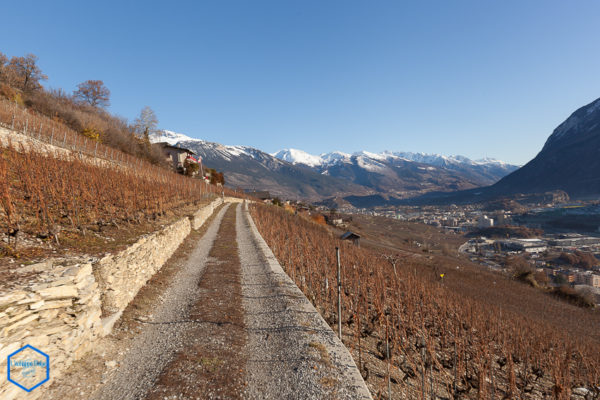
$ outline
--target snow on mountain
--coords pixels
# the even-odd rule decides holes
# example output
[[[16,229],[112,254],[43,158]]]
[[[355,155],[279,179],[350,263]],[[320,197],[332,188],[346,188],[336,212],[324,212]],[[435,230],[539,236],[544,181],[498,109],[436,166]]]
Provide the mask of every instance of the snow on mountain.
[[[255,149],[245,146],[241,146],[221,145],[223,144],[209,142],[182,134],[167,130],[163,130],[150,135],[150,140],[152,143],[165,142],[170,144],[170,145],[188,148],[198,153],[202,149],[205,151],[211,151],[225,159],[231,161],[233,157],[239,157],[244,155],[255,158]]]
[[[351,163],[353,158],[362,159],[361,163],[365,163],[365,159],[375,160],[382,162],[388,162],[399,159],[442,167],[461,165],[486,165],[503,167],[511,165],[499,160],[491,158],[484,158],[476,160],[472,160],[466,157],[458,155],[454,156],[447,156],[436,154],[405,152],[396,152],[386,151],[379,153],[374,153],[366,151],[361,151],[350,154],[337,151],[322,154],[318,156],[296,149],[284,149],[270,155],[280,159],[295,164],[303,164],[314,168],[319,167],[323,168],[343,163]]]
[[[367,156],[366,157],[362,155],[356,155],[356,161],[358,166],[366,170],[366,171],[379,173],[381,174],[385,172],[387,168],[385,164],[371,157]]]
[[[293,164],[303,164],[311,167],[315,167],[320,165],[323,163],[323,159],[321,157],[310,154],[301,150],[293,149],[284,149],[270,155],[282,160],[289,162]]]
[[[586,127],[588,131],[593,130],[596,126],[595,124],[600,116],[600,98],[587,105],[577,110],[556,128],[545,144],[544,148],[555,143],[560,140],[567,139],[574,136],[585,134],[586,130],[581,129],[581,127]]]
[[[497,159],[485,157],[486,158],[478,159],[473,161],[474,164],[485,165],[491,165],[506,166],[510,166],[511,164],[505,162]]]
[[[375,160],[385,161],[387,158],[386,153],[374,153],[366,151],[361,151],[353,153],[353,156],[360,157],[366,157]]]
[[[337,151],[333,151],[335,152],[325,153],[321,154],[320,157],[323,161],[323,165],[329,165],[346,162],[350,162],[351,156],[350,154]]]
[[[188,141],[200,141],[200,139],[196,139],[183,134],[167,130],[162,130],[157,132],[150,135],[150,139],[151,143],[163,142],[167,142],[171,145],[175,145],[179,142]]]
[[[421,163],[437,167],[454,169],[459,168],[477,167],[484,168],[494,168],[509,173],[517,167],[502,161],[490,158],[485,158],[474,161],[466,157],[458,155],[454,156],[447,156],[436,154],[385,151],[380,153],[361,151],[350,154],[338,151],[317,155],[313,155],[301,150],[288,148],[269,155],[275,158],[296,165],[306,165],[325,175],[329,174],[329,169],[335,166],[354,164],[368,172],[385,173],[390,166],[406,161]],[[232,146],[208,142],[169,130],[162,130],[150,136],[151,143],[166,142],[172,145],[178,145],[196,150],[202,148],[218,153],[224,159],[231,160],[235,157],[246,156],[256,159],[258,150],[245,146]]]

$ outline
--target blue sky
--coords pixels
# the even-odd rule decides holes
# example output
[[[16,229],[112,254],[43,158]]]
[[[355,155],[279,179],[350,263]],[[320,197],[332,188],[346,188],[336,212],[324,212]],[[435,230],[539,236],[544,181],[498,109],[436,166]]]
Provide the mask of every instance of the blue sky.
[[[112,93],[110,111],[132,120],[146,104],[156,111],[162,128],[221,143],[249,145],[270,152],[292,146],[315,154],[331,151],[414,151],[465,155],[472,158],[493,157],[521,164],[535,156],[552,130],[574,110],[600,97],[600,23],[600,2],[592,0],[446,1],[264,1],[256,0],[199,2],[59,1],[10,2],[3,5],[0,50],[10,56],[35,53],[49,79],[45,85],[70,91],[87,79],[102,79]]]

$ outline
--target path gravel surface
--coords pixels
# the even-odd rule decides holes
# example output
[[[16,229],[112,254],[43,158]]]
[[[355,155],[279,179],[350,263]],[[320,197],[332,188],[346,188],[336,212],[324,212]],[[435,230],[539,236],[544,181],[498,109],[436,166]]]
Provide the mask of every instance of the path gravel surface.
[[[226,205],[221,210],[184,266],[174,278],[173,282],[164,295],[164,300],[157,308],[147,326],[133,342],[126,356],[119,366],[92,398],[100,400],[123,400],[143,398],[151,388],[164,367],[172,358],[177,351],[185,348],[186,330],[191,328],[193,323],[186,321],[188,308],[194,303],[197,296],[198,283],[202,276],[206,265],[209,260],[208,256],[225,212],[230,205]]]
[[[182,268],[177,274],[142,331],[131,343],[124,358],[91,398],[97,400],[128,399],[209,399],[224,398],[273,399],[371,399],[370,394],[349,352],[291,279],[287,276],[258,232],[244,204],[225,206],[216,217]],[[227,383],[232,387],[222,390]]]
[[[370,394],[350,354],[317,311],[289,277],[285,273],[260,235],[246,208],[238,205],[237,237],[242,267],[242,291],[248,337],[247,351],[249,355],[247,370],[248,378],[248,397],[254,399],[371,399]]]

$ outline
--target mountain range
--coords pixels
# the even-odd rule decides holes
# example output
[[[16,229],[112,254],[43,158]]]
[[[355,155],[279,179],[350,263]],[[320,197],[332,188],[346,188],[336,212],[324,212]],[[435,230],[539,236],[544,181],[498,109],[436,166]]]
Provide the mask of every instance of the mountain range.
[[[492,184],[519,167],[496,160],[488,159],[474,161],[462,156],[447,156],[417,153],[395,152],[372,153],[364,151],[351,154],[334,152],[314,156],[300,150],[288,149],[272,154],[247,146],[229,146],[193,138],[183,134],[165,130],[151,135],[151,142],[165,142],[192,150],[202,157],[204,164],[225,173],[226,184],[231,187],[253,190],[267,190],[276,195],[286,198],[317,201],[335,197],[342,198],[356,206],[370,206],[415,196],[433,191],[452,191],[479,187]]]
[[[382,193],[403,198],[416,192],[427,192],[441,189],[448,191],[491,185],[519,167],[493,159],[486,159],[474,161],[462,156],[447,156],[432,154],[387,151],[380,153],[362,151],[351,154],[339,152],[326,153],[316,156],[294,149],[285,149],[271,155],[296,165],[306,165],[320,174],[342,178]]]

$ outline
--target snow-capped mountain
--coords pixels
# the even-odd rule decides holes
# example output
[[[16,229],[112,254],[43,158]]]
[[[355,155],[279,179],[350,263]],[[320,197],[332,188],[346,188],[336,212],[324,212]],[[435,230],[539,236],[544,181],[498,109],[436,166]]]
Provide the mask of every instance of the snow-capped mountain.
[[[245,146],[237,146],[223,145],[218,143],[210,142],[188,136],[187,135],[166,130],[162,130],[150,135],[150,139],[151,143],[166,142],[173,146],[177,145],[181,147],[188,148],[195,151],[196,147],[203,149],[197,154],[201,155],[209,149],[213,154],[211,155],[217,155],[227,161],[231,161],[235,158],[243,155],[254,158],[261,152],[253,148]]]
[[[162,131],[150,136],[152,143],[164,142],[191,150],[201,157],[205,166],[224,172],[226,183],[229,187],[254,190],[267,190],[274,195],[292,199],[298,199],[319,200],[326,197],[339,195],[344,196],[355,194],[367,195],[373,191],[349,182],[323,175],[304,166],[296,165],[276,158],[271,155],[254,148],[246,146],[233,146],[210,142],[169,131]]]
[[[364,151],[354,153],[332,152],[315,156],[300,150],[288,149],[272,154],[247,146],[232,146],[209,142],[171,131],[163,131],[151,136],[151,142],[164,142],[193,150],[201,157],[205,165],[225,173],[226,182],[229,186],[246,189],[267,190],[282,197],[313,200],[336,196],[355,197],[377,195],[405,198],[433,191],[450,191],[473,188],[491,184],[508,173],[506,168],[517,168],[497,162],[472,161],[463,157],[449,157],[412,153],[395,153],[391,152],[375,153]]]
[[[151,134],[149,138],[150,138],[151,143],[164,142],[168,142],[171,146],[177,144],[178,142],[194,140],[198,140],[200,139],[195,139],[183,134],[167,130],[162,130]]]
[[[341,177],[376,190],[402,194],[409,190],[431,190],[435,187],[442,190],[455,190],[488,185],[492,184],[519,167],[493,159],[472,160],[463,156],[448,156],[433,154],[385,151],[381,153],[374,153],[366,151],[361,151],[350,154],[336,151],[315,156],[298,149],[284,149],[272,155],[296,165],[305,165],[324,175]],[[434,175],[425,179],[421,179],[428,174]],[[438,188],[445,183],[447,187],[443,188]]]
[[[313,155],[301,150],[295,149],[284,149],[270,155],[293,164],[301,164],[313,167],[317,167],[330,166],[342,162],[351,162],[351,156],[367,158],[372,160],[385,161],[390,161],[397,158],[441,167],[444,167],[455,164],[507,166],[509,170],[512,165],[493,158],[484,158],[476,160],[472,160],[466,157],[458,155],[454,156],[446,156],[437,154],[433,154],[406,152],[395,152],[385,151],[381,153],[374,153],[366,151],[361,151],[350,154],[337,151],[318,155]]]
[[[305,152],[301,150],[293,149],[284,149],[270,155],[282,160],[289,162],[293,164],[301,164],[313,167],[321,165],[323,163],[323,159],[321,157],[312,155]]]

